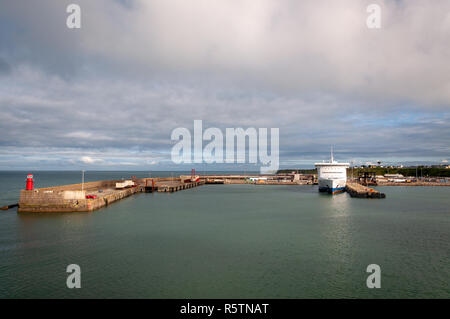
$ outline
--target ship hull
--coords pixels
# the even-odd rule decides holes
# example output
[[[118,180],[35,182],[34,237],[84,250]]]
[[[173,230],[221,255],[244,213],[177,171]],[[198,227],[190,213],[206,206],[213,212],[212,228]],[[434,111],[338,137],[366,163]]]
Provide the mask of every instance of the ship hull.
[[[319,191],[322,192],[326,192],[330,194],[335,194],[343,192],[345,189],[346,184],[346,180],[328,179],[320,179],[319,177]]]

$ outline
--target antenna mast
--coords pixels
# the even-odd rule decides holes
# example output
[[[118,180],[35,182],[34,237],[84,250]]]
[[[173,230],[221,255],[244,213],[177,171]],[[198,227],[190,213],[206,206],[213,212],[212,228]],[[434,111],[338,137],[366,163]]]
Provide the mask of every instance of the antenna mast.
[[[333,150],[333,146],[331,146],[331,163],[335,162],[334,161]]]

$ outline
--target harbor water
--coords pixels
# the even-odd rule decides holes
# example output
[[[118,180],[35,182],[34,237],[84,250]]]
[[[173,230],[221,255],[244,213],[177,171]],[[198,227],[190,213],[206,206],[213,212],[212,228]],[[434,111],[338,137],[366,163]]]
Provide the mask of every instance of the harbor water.
[[[378,187],[388,197],[384,199],[354,199],[345,193],[333,196],[318,192],[317,186],[251,185],[205,185],[174,193],[136,194],[95,212],[79,213],[17,214],[15,209],[0,212],[0,298],[303,298],[450,298],[450,187]],[[0,172],[0,206],[17,202],[20,189],[24,188],[26,172]],[[80,172],[34,172],[37,187],[80,183]],[[86,172],[86,181],[149,176],[146,172]],[[370,289],[366,287],[367,267],[370,263],[381,266],[381,289]],[[68,289],[66,268],[70,263],[81,266],[81,289]],[[152,176],[176,176],[181,173],[155,172]]]

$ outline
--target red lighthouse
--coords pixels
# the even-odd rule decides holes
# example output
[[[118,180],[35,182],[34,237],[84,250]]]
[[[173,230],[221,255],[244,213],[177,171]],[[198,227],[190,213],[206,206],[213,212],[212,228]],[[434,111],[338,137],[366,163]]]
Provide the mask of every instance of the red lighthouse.
[[[32,174],[28,174],[27,177],[26,186],[26,190],[33,190],[33,176]]]

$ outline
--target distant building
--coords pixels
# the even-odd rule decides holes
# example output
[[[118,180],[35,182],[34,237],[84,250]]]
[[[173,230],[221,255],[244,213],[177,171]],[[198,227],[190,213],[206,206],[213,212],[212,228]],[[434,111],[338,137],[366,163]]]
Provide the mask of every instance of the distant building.
[[[249,177],[248,180],[251,181],[267,181],[267,177]]]
[[[388,179],[391,179],[401,178],[405,177],[401,174],[385,174],[384,177]]]

